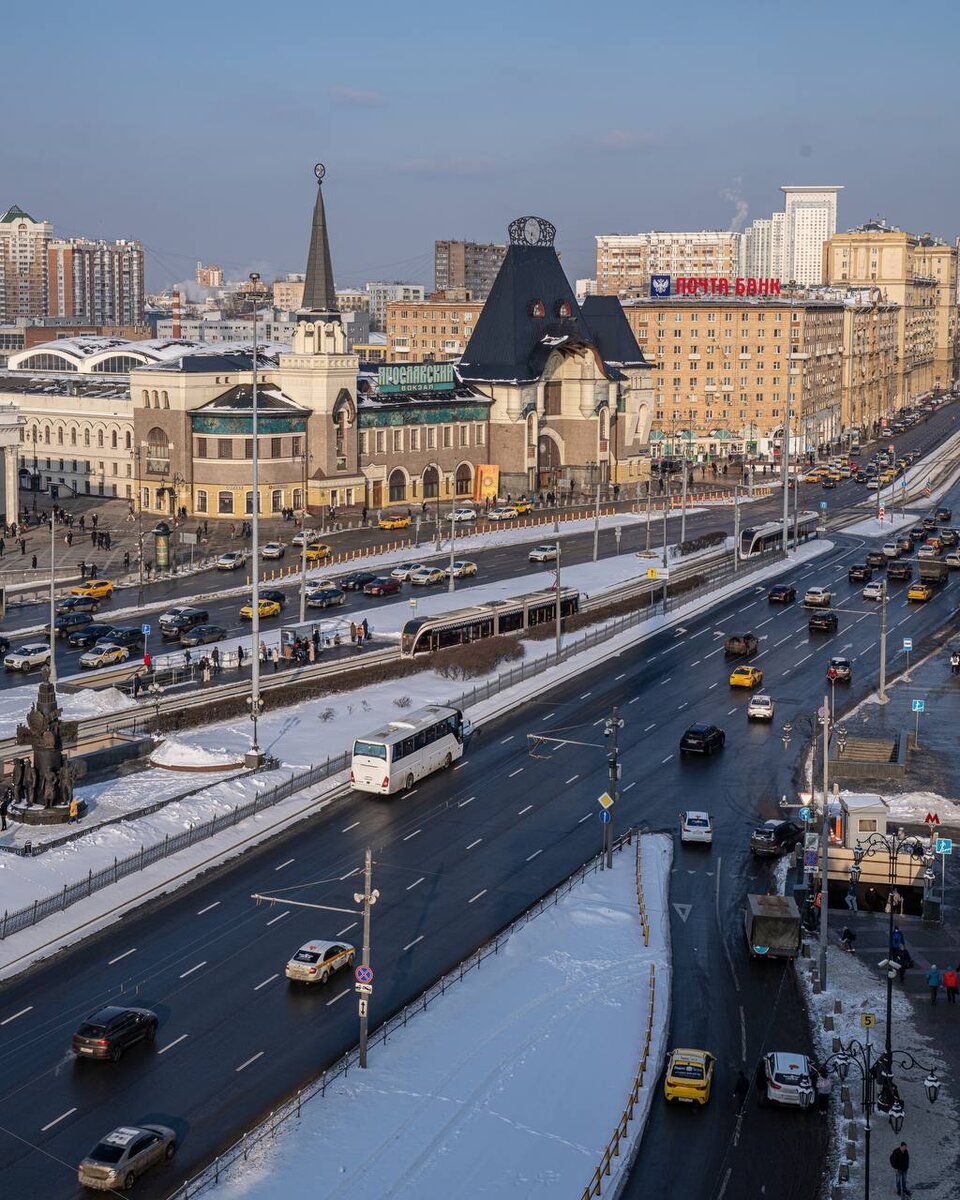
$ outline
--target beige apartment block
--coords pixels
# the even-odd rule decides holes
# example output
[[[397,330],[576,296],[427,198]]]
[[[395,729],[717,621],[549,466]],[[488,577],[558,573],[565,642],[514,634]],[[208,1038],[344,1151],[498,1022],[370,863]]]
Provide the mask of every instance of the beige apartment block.
[[[302,305],[305,284],[303,278],[291,280],[287,279],[274,281],[272,285],[274,308],[287,312],[294,312],[300,309]]]
[[[881,420],[892,417],[896,411],[897,352],[900,311],[899,305],[870,298],[863,293],[847,300],[844,307],[842,419],[844,430],[872,434],[879,429]]]
[[[875,220],[851,231],[836,234],[824,248],[824,275],[833,285],[876,289],[878,296],[899,306],[895,411],[934,389],[948,387],[953,383],[956,328],[957,249],[929,235],[913,235]]]
[[[740,272],[742,235],[732,231],[709,231],[693,232],[659,232],[600,235],[596,237],[597,251],[596,292],[601,295],[616,295],[622,298],[643,297],[649,293],[650,275],[655,274],[732,279]]]
[[[472,334],[483,306],[482,302],[458,302],[444,300],[393,301],[386,304],[387,363],[456,360],[461,356]]]

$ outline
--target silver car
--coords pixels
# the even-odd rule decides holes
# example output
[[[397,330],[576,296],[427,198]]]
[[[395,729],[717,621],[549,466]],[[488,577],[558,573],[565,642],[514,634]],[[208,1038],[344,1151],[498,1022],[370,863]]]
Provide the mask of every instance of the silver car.
[[[117,1128],[103,1138],[81,1162],[78,1171],[78,1182],[86,1188],[106,1191],[131,1188],[138,1177],[156,1163],[171,1159],[176,1151],[176,1134],[171,1128],[157,1124],[145,1124],[141,1126],[126,1126]]]
[[[10,651],[4,659],[4,665],[7,670],[17,670],[26,673],[35,668],[47,665],[50,660],[50,646],[46,643],[28,643]]]
[[[332,974],[341,969],[352,967],[356,953],[355,948],[348,943],[317,940],[304,944],[287,963],[285,970],[286,978],[296,983],[314,984],[325,984]]]

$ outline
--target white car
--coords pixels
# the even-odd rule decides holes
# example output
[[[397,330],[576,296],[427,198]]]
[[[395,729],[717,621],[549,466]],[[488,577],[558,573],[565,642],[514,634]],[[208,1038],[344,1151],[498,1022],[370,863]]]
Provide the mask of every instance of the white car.
[[[817,1082],[819,1074],[807,1056],[799,1053],[773,1051],[762,1057],[756,1077],[760,1103],[774,1103],[787,1106],[813,1108],[817,1099]]]
[[[773,699],[769,695],[761,693],[752,696],[747,708],[747,719],[754,720],[773,721],[775,713],[775,705]]]
[[[949,568],[954,569],[960,569],[960,551],[950,551],[944,557],[944,561]]]
[[[866,488],[869,490],[878,490],[881,485],[877,477],[870,477],[866,483]]]
[[[79,657],[80,668],[95,669],[124,662],[130,658],[129,648],[108,642],[96,644]]]
[[[9,652],[4,659],[4,665],[7,670],[17,670],[26,673],[33,669],[49,664],[50,658],[50,648],[48,644],[39,642],[25,644]]]
[[[500,506],[491,509],[487,515],[489,520],[494,521],[503,521],[515,519],[519,516],[518,510],[512,506]]]
[[[459,508],[452,511],[451,516],[455,523],[470,522],[477,520],[477,514],[475,510],[471,508]]]
[[[279,559],[283,558],[286,546],[282,542],[276,541],[270,541],[263,546],[261,552],[262,558],[267,559]]]
[[[423,569],[423,564],[417,563],[402,563],[393,569],[390,573],[393,578],[406,581],[410,579],[413,573]]]
[[[925,545],[918,547],[917,556],[918,559],[933,559],[938,557],[936,547]]]
[[[426,586],[441,583],[446,579],[446,574],[443,569],[436,567],[423,566],[418,569],[410,573],[409,580],[413,586]]]
[[[339,969],[352,967],[356,953],[355,948],[347,943],[316,940],[304,944],[287,963],[285,971],[286,978],[292,981],[310,984],[318,983],[323,984]]]
[[[233,570],[242,568],[246,564],[247,558],[246,553],[242,551],[230,551],[221,555],[216,562],[216,568],[219,570]]]
[[[862,591],[862,598],[866,600],[877,601],[881,601],[883,598],[884,587],[882,582],[878,581],[872,581],[865,586]]]
[[[887,559],[895,559],[899,557],[899,550],[896,541],[892,541],[890,542],[885,542],[882,547],[882,552]]]
[[[803,603],[805,607],[830,607],[832,600],[832,594],[828,589],[821,587],[810,587],[805,593]]]
[[[452,574],[454,578],[460,578],[468,576],[476,576],[478,568],[475,562],[467,560],[458,560],[453,563],[452,569],[448,566],[443,574],[448,577]]]
[[[712,819],[706,811],[692,811],[680,812],[680,824],[681,842],[690,843],[712,844],[713,834]]]
[[[529,553],[528,560],[532,562],[545,562],[557,560],[557,550],[555,545],[547,544],[542,544],[534,547]]]
[[[309,530],[303,531],[296,533],[291,540],[292,545],[298,546],[302,546],[305,539],[308,544],[312,541],[318,540],[320,535],[318,531]]]

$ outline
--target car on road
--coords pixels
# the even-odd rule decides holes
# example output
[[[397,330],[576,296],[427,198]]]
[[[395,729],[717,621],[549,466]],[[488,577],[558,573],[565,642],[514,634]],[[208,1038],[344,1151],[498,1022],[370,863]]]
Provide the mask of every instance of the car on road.
[[[308,564],[317,564],[326,561],[332,555],[332,548],[327,544],[319,541],[315,541],[307,544],[305,555],[306,560]]]
[[[795,586],[784,583],[776,583],[770,587],[767,596],[769,602],[774,603],[791,603],[795,602],[797,593]]]
[[[49,664],[51,654],[50,645],[45,642],[29,642],[9,651],[4,658],[4,668],[9,671],[17,670],[26,673],[34,669],[40,668]]]
[[[866,553],[865,558],[866,564],[871,567],[884,567],[887,563],[887,557],[882,550],[874,550]]]
[[[111,597],[115,586],[111,581],[104,579],[97,579],[85,582],[71,588],[71,595],[81,597],[87,597],[95,599],[107,599]]]
[[[151,1123],[138,1126],[121,1126],[105,1136],[81,1162],[78,1169],[78,1180],[83,1187],[102,1191],[125,1190],[132,1188],[137,1178],[155,1164],[172,1158],[176,1150],[176,1133],[166,1126]]]
[[[878,490],[881,486],[880,480],[876,477],[871,477],[866,480],[866,487],[870,490]]]
[[[76,613],[95,613],[99,610],[100,602],[96,597],[88,596],[71,596],[58,600],[55,607],[56,614]]]
[[[680,813],[680,834],[682,843],[712,844],[713,836],[713,822],[708,812],[691,810]]]
[[[111,626],[109,633],[99,638],[95,645],[110,643],[132,649],[143,649],[144,635],[139,628]]]
[[[956,546],[960,540],[957,530],[951,527],[941,528],[939,536],[943,547],[949,547]]]
[[[69,612],[58,615],[55,619],[54,624],[55,636],[66,638],[72,633],[84,628],[93,622],[93,617],[90,613],[78,612]],[[45,624],[44,632],[49,638],[49,624]]]
[[[104,622],[94,622],[80,629],[75,631],[68,636],[67,643],[72,648],[85,648],[93,645],[99,640],[109,634],[113,626]]]
[[[285,970],[286,978],[293,982],[309,984],[319,983],[323,984],[339,969],[352,967],[356,956],[355,948],[348,943],[317,940],[306,943],[300,947],[287,963]]]
[[[470,560],[458,560],[453,563],[452,567],[446,567],[444,574],[448,577],[452,574],[454,578],[458,578],[477,575],[478,568],[476,563]]]
[[[921,524],[922,528],[925,533],[934,531],[937,527],[938,523],[937,519],[933,516],[928,515],[922,519]]]
[[[363,594],[376,597],[395,595],[401,592],[401,580],[392,576],[377,576],[362,588]]]
[[[729,687],[752,688],[762,685],[763,679],[763,671],[753,666],[746,665],[735,668],[729,676]]]
[[[803,605],[806,607],[829,607],[832,602],[832,594],[830,590],[823,587],[816,586],[807,589],[804,596]]]
[[[245,565],[248,557],[244,551],[228,551],[221,555],[216,562],[216,569],[224,571],[242,569]]]
[[[912,578],[912,565],[908,562],[899,559],[897,562],[891,562],[887,569],[887,580],[908,580]]]
[[[193,647],[225,640],[227,633],[226,628],[215,624],[208,624],[195,627],[183,633],[180,638],[181,645],[185,647]]]
[[[938,523],[943,524],[949,523],[952,518],[952,508],[945,506],[937,507],[935,514],[935,518]]]
[[[960,552],[956,551],[950,551],[944,556],[944,561],[949,569],[960,569]]]
[[[301,548],[305,540],[308,543],[316,539],[318,535],[318,531],[310,530],[301,530],[291,538],[291,544]]]
[[[751,835],[749,844],[752,854],[761,857],[778,857],[790,852],[803,839],[804,831],[800,824],[790,819],[771,819],[757,826]]]
[[[286,547],[282,542],[276,541],[269,541],[261,548],[261,555],[263,559],[267,559],[278,560],[284,557]]]
[[[679,752],[681,756],[686,753],[696,753],[708,756],[716,750],[722,749],[725,744],[725,732],[717,726],[712,724],[697,723],[689,727],[682,736],[679,743]]]
[[[270,600],[276,602],[282,610],[286,605],[288,597],[286,592],[280,589],[267,588],[261,587],[259,590],[259,597],[263,600]]]
[[[821,483],[821,487],[824,489],[833,489],[837,487],[839,481],[832,475],[827,475],[822,478]]]
[[[759,1061],[756,1077],[758,1101],[761,1105],[768,1103],[794,1107],[813,1108],[816,1102],[818,1073],[807,1056],[800,1053],[774,1051],[767,1054]]]
[[[931,559],[938,557],[938,551],[935,545],[925,544],[918,548],[917,553],[918,560]]]
[[[279,616],[281,611],[280,606],[276,601],[258,598],[258,611],[260,619],[267,619]],[[238,614],[241,620],[252,620],[253,616],[253,601],[251,600],[241,607]]]
[[[775,705],[772,697],[764,693],[757,693],[751,699],[747,708],[747,720],[755,720],[772,721],[775,714]]]
[[[327,585],[319,587],[309,592],[306,597],[306,603],[308,607],[323,608],[343,605],[346,598],[345,594],[339,587]]]
[[[522,498],[514,502],[514,506],[519,514],[522,515],[533,511],[533,502]]]
[[[839,656],[835,656],[830,658],[827,669],[827,678],[837,682],[844,682],[848,683],[852,682],[852,664],[850,660],[844,657]]]
[[[377,578],[377,573],[368,571],[355,571],[344,576],[339,579],[339,586],[345,590],[350,591],[361,591],[368,583]]]
[[[557,549],[555,545],[549,544],[540,544],[531,549],[528,555],[529,562],[542,562],[555,561],[557,557]]]
[[[72,1050],[76,1057],[86,1059],[107,1059],[116,1062],[129,1047],[141,1041],[153,1042],[160,1022],[157,1014],[146,1008],[109,1005],[94,1012],[85,1019],[72,1037]]]
[[[664,1075],[664,1095],[667,1102],[678,1102],[705,1105],[709,1101],[714,1072],[715,1058],[709,1051],[689,1048],[675,1048],[670,1053]]]
[[[417,570],[411,573],[409,579],[410,583],[415,586],[428,586],[443,583],[446,578],[445,571],[441,568],[433,566],[422,566]]]
[[[418,563],[411,563],[401,563],[390,572],[391,576],[395,579],[403,581],[408,581],[412,573],[421,569],[424,564]]]
[[[848,581],[854,583],[867,581],[872,578],[872,568],[866,564],[852,564],[848,570]]]
[[[862,590],[861,595],[864,600],[879,601],[883,599],[884,591],[884,584],[880,581],[874,581],[867,584]]]
[[[913,547],[913,540],[907,533],[896,537],[896,545],[900,554],[911,554]]]
[[[511,505],[505,505],[492,508],[487,515],[488,519],[492,521],[504,521],[514,519],[518,517],[519,513],[517,508]]]
[[[912,527],[909,531],[909,536],[914,543],[923,541],[926,535],[926,531],[922,525],[919,524]]]
[[[838,618],[835,612],[831,611],[825,611],[812,614],[808,621],[808,631],[812,633],[817,632],[826,632],[831,633],[836,631],[838,627]]]
[[[885,558],[890,559],[897,559],[900,554],[900,550],[896,541],[888,541],[882,545],[881,550]]]
[[[475,509],[466,507],[463,507],[452,510],[451,517],[455,523],[463,523],[475,521],[478,517]]]
[[[127,661],[130,656],[129,648],[106,641],[102,641],[97,643],[81,655],[79,659],[79,666],[84,669],[96,669],[121,663]]]
[[[382,530],[396,530],[410,527],[411,523],[411,517],[406,515],[393,515],[395,516],[383,515],[378,522],[378,528]]]
[[[177,640],[183,632],[198,625],[206,624],[209,620],[209,614],[206,610],[190,606],[183,606],[173,608],[162,613],[158,620],[161,636],[169,640]]]
[[[930,600],[934,594],[934,590],[932,586],[926,583],[921,580],[911,585],[907,592],[907,600],[914,602],[925,602]]]

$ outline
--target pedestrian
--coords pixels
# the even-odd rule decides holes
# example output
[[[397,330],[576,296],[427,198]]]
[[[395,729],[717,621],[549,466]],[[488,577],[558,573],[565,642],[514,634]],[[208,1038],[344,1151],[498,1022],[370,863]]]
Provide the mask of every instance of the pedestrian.
[[[144,650],[143,659],[144,668],[149,672],[152,668],[152,657],[148,650]]]
[[[946,992],[948,1004],[956,1004],[957,993],[958,989],[958,973],[956,969],[952,967],[948,967],[942,974],[942,981]]]
[[[928,971],[926,977],[926,983],[930,990],[931,1000],[931,1004],[935,1005],[937,1001],[939,988],[943,982],[943,973],[937,969],[936,964],[932,963]]]
[[[25,555],[26,551],[26,540],[21,536],[19,540],[20,547],[21,551],[21,555]]]
[[[876,888],[871,885],[867,890],[865,898],[865,906],[872,912],[879,912],[883,910],[883,903]]]
[[[749,1081],[741,1069],[738,1073],[733,1092],[733,1096],[737,1109],[742,1112],[745,1106],[750,1086]]]
[[[90,564],[90,578],[93,579],[97,577],[97,573],[96,562]]]
[[[267,650],[265,642],[262,638],[259,644],[259,659],[261,663],[266,663],[267,659]]]
[[[136,701],[138,697],[141,685],[139,673],[133,676],[132,691],[133,697]]]
[[[350,636],[351,644],[357,644],[357,625],[355,621],[351,621],[350,626]]]
[[[79,569],[81,581],[84,577],[85,579],[86,567],[85,560],[81,560],[79,564]]]
[[[237,662],[238,672],[242,670],[244,658],[244,650],[242,645],[239,645],[237,649]]]
[[[92,529],[90,536],[91,540],[91,544],[96,548],[98,544],[98,535],[95,529]]]
[[[38,565],[38,561],[36,553],[32,557],[32,569],[36,570]]]
[[[12,790],[9,785],[4,790],[2,798],[0,801],[0,832],[7,830],[7,816]]]
[[[894,1149],[890,1156],[890,1163],[895,1172],[895,1183],[897,1194],[903,1197],[908,1197],[912,1194],[908,1186],[907,1175],[909,1168],[909,1153],[906,1142],[903,1141]]]
[[[849,885],[845,898],[846,905],[851,912],[858,913],[857,894],[857,887],[855,882],[851,881]]]
[[[899,926],[895,926],[890,940],[890,949],[895,952],[902,951],[905,947],[905,938]]]
[[[74,823],[79,821],[79,801],[75,796],[71,798],[69,805],[69,823]]]
[[[901,985],[905,985],[905,977],[909,962],[906,949],[896,951],[892,952],[891,957],[897,968],[899,981]]]
[[[271,654],[274,674],[279,670],[280,652],[278,646],[273,646]]]
[[[209,659],[205,656],[203,656],[200,663],[202,674],[202,678],[203,686],[208,686],[211,681],[211,669]]]
[[[92,523],[95,530],[97,527],[99,518],[98,514],[94,513],[92,516]]]
[[[316,660],[316,648],[314,643],[312,640],[308,640],[308,660],[312,665]]]
[[[370,640],[371,632],[366,618],[363,618],[360,625],[362,636],[362,641]]]
[[[0,535],[0,557],[2,559],[5,548],[5,543],[4,538]]]
[[[129,551],[125,551],[123,560],[124,568],[129,570],[130,564],[130,555]]]
[[[215,645],[211,653],[211,659],[214,674],[220,674],[221,670],[221,658],[219,650]]]
[[[189,667],[191,665],[192,659],[189,649],[184,650],[184,663],[185,667]]]

